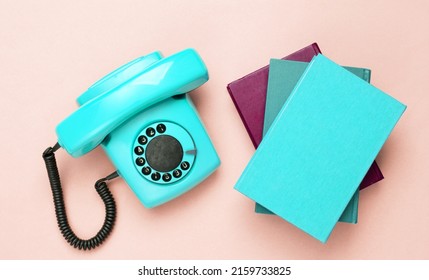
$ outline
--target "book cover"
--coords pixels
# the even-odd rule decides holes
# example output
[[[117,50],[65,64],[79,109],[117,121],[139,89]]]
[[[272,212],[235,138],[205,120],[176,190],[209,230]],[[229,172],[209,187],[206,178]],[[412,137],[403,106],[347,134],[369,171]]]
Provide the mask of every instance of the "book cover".
[[[285,60],[271,59],[266,102],[263,134],[265,135],[277,115],[291,93],[296,84],[308,65],[308,63]],[[358,209],[359,191],[356,192],[341,216],[339,220],[340,222],[357,223],[358,217]],[[367,82],[370,82],[371,71],[369,69],[352,67],[344,67],[344,68],[357,76]],[[259,205],[255,206],[255,212],[263,214],[273,214],[271,211]]]
[[[267,87],[268,82],[269,64],[241,78],[228,84],[227,89],[231,97],[246,129],[255,148],[257,148],[262,139],[263,125]],[[321,52],[316,42],[282,58],[285,59],[306,62],[310,62],[313,57]]]
[[[227,89],[244,125],[255,148],[257,148],[262,139],[266,98],[269,70],[269,64],[239,79],[228,84]],[[310,62],[313,57],[321,52],[316,42],[282,58],[285,60],[289,60],[306,62]],[[361,183],[360,190],[379,181],[384,178],[377,164],[375,162],[370,168]]]
[[[276,118],[235,186],[235,189],[322,242],[326,242],[334,227],[387,138],[405,110],[406,106],[338,65],[319,53],[310,63]]]

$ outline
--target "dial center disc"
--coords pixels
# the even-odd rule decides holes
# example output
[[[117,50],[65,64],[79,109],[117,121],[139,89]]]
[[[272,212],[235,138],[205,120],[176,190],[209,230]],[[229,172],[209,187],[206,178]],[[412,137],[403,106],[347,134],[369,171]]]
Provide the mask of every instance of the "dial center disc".
[[[179,141],[175,138],[171,136],[167,135],[160,135],[152,139],[148,144],[146,150],[146,158],[149,165],[154,169],[161,172],[168,172],[175,169],[181,162],[183,158],[183,150],[182,146]]]

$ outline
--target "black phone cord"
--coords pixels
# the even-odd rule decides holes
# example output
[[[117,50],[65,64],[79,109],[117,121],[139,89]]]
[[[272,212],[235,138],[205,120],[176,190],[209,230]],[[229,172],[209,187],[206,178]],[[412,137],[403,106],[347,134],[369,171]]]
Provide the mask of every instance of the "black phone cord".
[[[114,199],[110,191],[107,186],[106,181],[113,179],[120,175],[116,171],[104,178],[98,180],[95,184],[95,188],[105,205],[105,211],[106,213],[104,222],[101,228],[95,236],[87,240],[77,237],[69,225],[64,203],[63,193],[54,152],[61,147],[57,142],[54,147],[50,147],[45,150],[42,155],[45,163],[51,187],[58,226],[62,234],[69,244],[75,248],[86,250],[90,250],[95,248],[102,244],[112,231],[116,217],[116,207]]]

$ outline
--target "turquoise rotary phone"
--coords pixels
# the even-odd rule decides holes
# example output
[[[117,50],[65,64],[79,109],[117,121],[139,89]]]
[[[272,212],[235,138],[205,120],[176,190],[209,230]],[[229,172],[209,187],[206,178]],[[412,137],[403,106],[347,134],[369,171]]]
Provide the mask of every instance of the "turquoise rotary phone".
[[[113,228],[116,215],[116,208],[114,200],[105,182],[119,176],[124,179],[144,206],[151,208],[164,203],[188,191],[210,175],[220,164],[218,156],[191,101],[186,93],[204,84],[208,79],[207,69],[199,55],[192,49],[187,49],[165,58],[158,52],[136,59],[112,72],[94,84],[76,100],[80,107],[57,126],[56,131],[58,143],[46,149],[43,155],[54,199],[55,210],[59,228],[66,240],[75,248],[89,250],[99,246],[107,237]],[[105,204],[106,216],[103,226],[93,238],[85,240],[78,238],[69,226],[63,200],[62,189],[54,152],[61,147],[74,157],[78,157],[91,151],[100,144],[117,170],[111,174],[97,181],[94,186]]]

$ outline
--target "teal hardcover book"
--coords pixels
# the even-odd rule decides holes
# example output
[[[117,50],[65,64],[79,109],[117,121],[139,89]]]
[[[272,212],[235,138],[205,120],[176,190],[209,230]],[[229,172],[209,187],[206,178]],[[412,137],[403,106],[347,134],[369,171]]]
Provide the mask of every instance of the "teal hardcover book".
[[[384,143],[406,108],[403,104],[338,65],[324,56],[319,54],[311,61],[276,118],[235,186],[235,189],[322,242],[326,242],[334,227]]]
[[[271,59],[265,110],[263,135],[265,135],[275,118],[290,95],[293,89],[304,72],[309,63],[276,59]],[[357,223],[358,217],[358,211],[359,191],[356,192],[342,214],[339,220],[340,222]],[[371,71],[369,69],[352,67],[344,67],[344,68],[369,83]],[[273,214],[271,211],[256,203],[255,212],[263,214]]]

